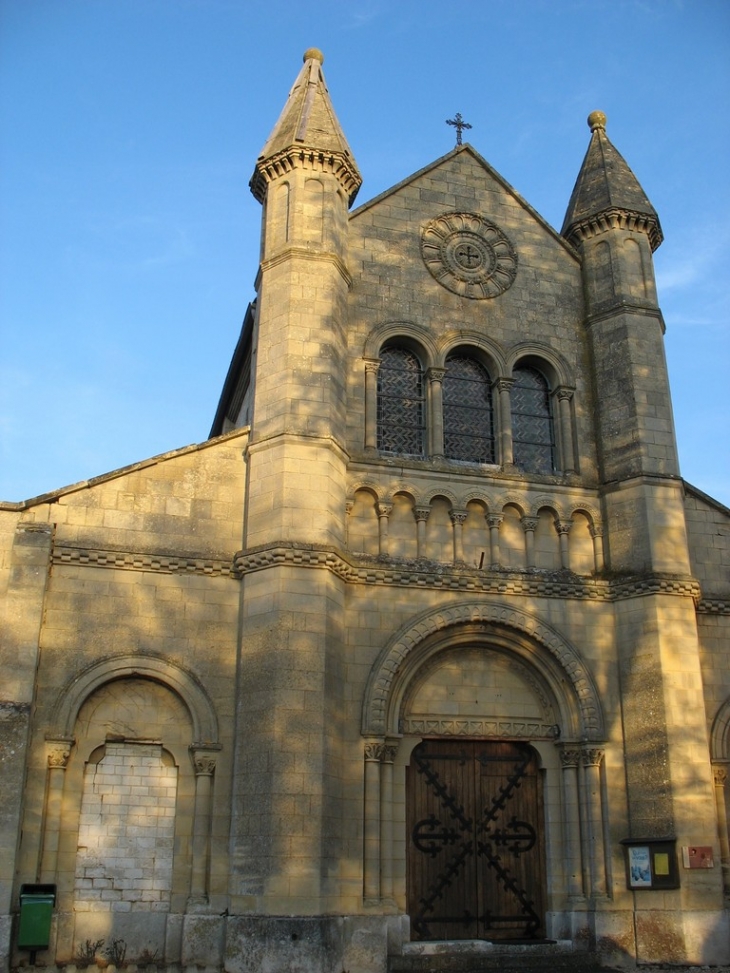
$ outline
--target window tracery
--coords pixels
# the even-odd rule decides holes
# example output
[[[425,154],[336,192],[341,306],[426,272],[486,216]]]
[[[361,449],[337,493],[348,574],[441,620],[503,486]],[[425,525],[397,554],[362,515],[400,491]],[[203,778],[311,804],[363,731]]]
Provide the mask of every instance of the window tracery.
[[[530,472],[551,473],[555,470],[555,442],[548,383],[544,376],[534,367],[524,366],[513,369],[514,383],[511,390],[511,401],[514,461],[515,465]]]
[[[443,408],[444,454],[447,458],[478,463],[495,463],[494,425],[491,388],[489,378],[483,366],[473,359],[462,355],[456,355],[447,359],[443,385]]]
[[[377,439],[378,449],[388,452],[423,456],[425,437],[425,418],[423,369],[416,355],[403,347],[391,346],[382,350],[380,366],[378,370]]]

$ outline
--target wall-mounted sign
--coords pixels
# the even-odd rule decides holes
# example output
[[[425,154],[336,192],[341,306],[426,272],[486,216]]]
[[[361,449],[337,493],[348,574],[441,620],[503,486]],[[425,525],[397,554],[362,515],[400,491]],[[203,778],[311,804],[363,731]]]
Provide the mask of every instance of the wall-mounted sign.
[[[706,868],[714,868],[714,863],[713,850],[711,846],[683,846],[682,850],[683,864],[686,869]]]
[[[675,839],[661,839],[651,840],[625,839],[621,842],[624,845],[627,883],[628,889],[669,889],[679,887],[679,873],[677,860]]]

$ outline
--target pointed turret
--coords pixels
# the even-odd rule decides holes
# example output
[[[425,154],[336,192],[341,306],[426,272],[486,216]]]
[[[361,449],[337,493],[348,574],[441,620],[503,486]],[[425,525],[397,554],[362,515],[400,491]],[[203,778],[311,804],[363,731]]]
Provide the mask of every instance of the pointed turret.
[[[652,251],[656,250],[663,240],[663,235],[657,214],[628,164],[610,141],[606,133],[606,115],[600,111],[593,111],[587,119],[593,134],[570,200],[561,232],[574,246],[586,232],[592,235],[601,224],[622,226],[636,230],[642,230],[648,235]]]
[[[353,203],[362,181],[351,151],[333,108],[322,70],[324,56],[317,48],[306,50],[303,58],[304,64],[291,90],[283,110],[260,154],[250,184],[251,191],[259,201],[263,201],[268,183],[295,167],[322,168],[335,173],[347,195],[349,206]]]
[[[686,547],[677,454],[663,341],[664,323],[657,301],[652,252],[663,241],[658,216],[625,160],[610,142],[605,132],[606,116],[594,111],[588,118],[592,138],[570,200],[562,232],[580,256],[584,288],[587,328],[593,357],[595,389],[599,406],[595,418],[602,480],[607,489],[605,499],[613,567],[621,569],[641,567],[661,571],[675,570]],[[644,544],[663,523],[662,543]]]

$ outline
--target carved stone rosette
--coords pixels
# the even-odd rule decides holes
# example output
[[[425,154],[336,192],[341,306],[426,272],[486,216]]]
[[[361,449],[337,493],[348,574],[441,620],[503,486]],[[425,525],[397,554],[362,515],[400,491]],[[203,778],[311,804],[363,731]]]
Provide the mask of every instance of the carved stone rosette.
[[[431,275],[444,287],[461,296],[474,299],[494,298],[507,290],[515,279],[518,261],[516,251],[501,229],[480,215],[471,213],[447,213],[430,222],[423,231],[421,242],[422,257]]]

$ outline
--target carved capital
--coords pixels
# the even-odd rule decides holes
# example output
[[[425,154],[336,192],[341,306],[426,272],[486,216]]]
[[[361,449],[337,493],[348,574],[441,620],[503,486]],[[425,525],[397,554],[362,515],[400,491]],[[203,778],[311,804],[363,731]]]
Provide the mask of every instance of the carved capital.
[[[47,763],[49,768],[55,768],[66,769],[71,751],[72,741],[48,741],[46,745],[47,749]]]
[[[497,515],[487,515],[487,523],[490,528],[499,528],[503,520],[503,516],[501,514]]]
[[[560,387],[556,390],[555,394],[558,400],[562,401],[565,400],[570,401],[573,397],[573,390],[565,387]]]
[[[521,523],[524,531],[535,531],[537,527],[539,522],[538,518],[528,517],[521,517]]]
[[[380,366],[380,359],[365,359],[365,370],[366,374],[377,374]]]
[[[393,743],[388,743],[383,746],[382,751],[382,759],[383,763],[391,764],[394,762],[398,749],[398,745]]]
[[[714,784],[718,787],[724,787],[725,784],[728,778],[728,772],[726,767],[715,766],[713,768]]]
[[[581,760],[584,767],[596,767],[600,766],[604,758],[604,750],[596,748],[589,748],[583,750],[581,754]]]
[[[452,510],[450,513],[451,522],[455,525],[463,525],[468,515],[467,511],[456,510]]]
[[[499,378],[494,384],[494,388],[500,393],[509,393],[511,389],[514,384],[514,379],[508,378]]]
[[[431,511],[431,507],[414,507],[413,512],[415,518],[417,522],[424,521],[424,522],[428,520]]]
[[[383,744],[379,742],[367,742],[364,747],[364,752],[365,762],[380,762],[384,748]]]
[[[346,500],[345,505],[346,514],[349,515],[351,512],[354,506],[354,501],[352,500]]]
[[[581,759],[581,752],[578,748],[570,747],[561,747],[559,750],[560,760],[564,769],[579,766]]]
[[[601,537],[604,535],[604,529],[602,525],[598,524],[591,524],[589,527],[589,532],[592,538]]]
[[[446,369],[436,367],[432,367],[427,370],[426,374],[429,381],[435,383],[441,383],[446,373]]]
[[[572,526],[572,522],[560,521],[556,519],[554,523],[555,523],[555,527],[558,534],[569,534]]]
[[[378,516],[381,517],[389,518],[392,511],[393,505],[392,503],[382,502],[378,502],[376,506]]]
[[[193,753],[193,761],[194,771],[196,776],[212,776],[216,768],[216,758],[214,754],[197,753]]]

